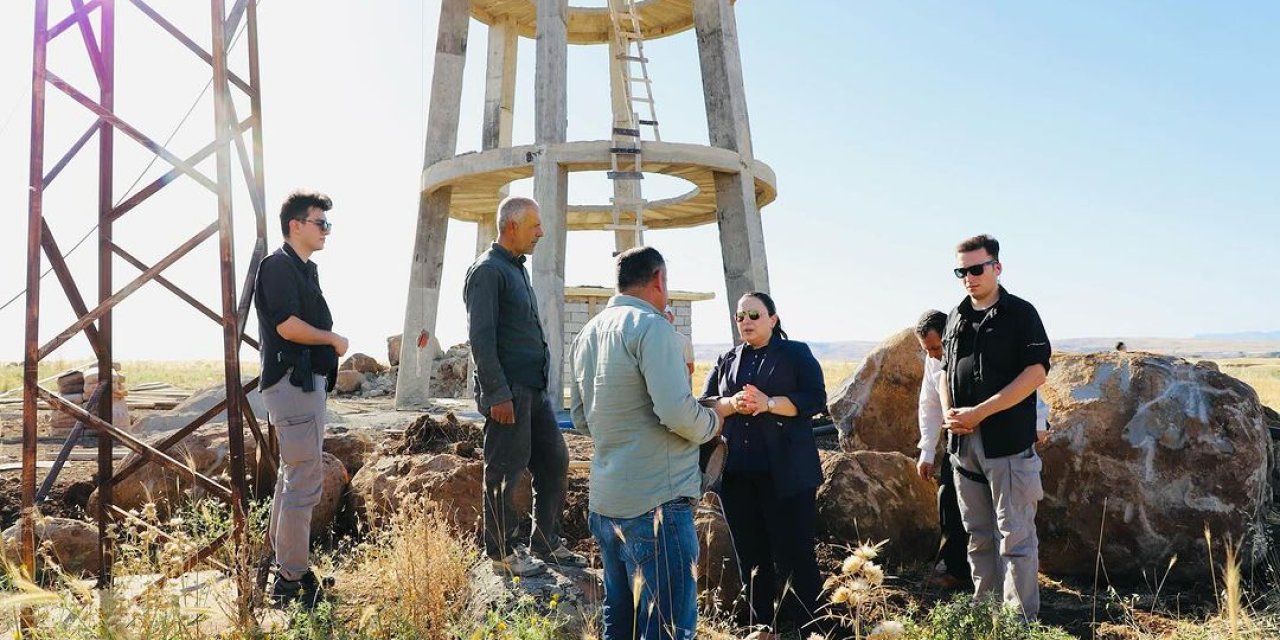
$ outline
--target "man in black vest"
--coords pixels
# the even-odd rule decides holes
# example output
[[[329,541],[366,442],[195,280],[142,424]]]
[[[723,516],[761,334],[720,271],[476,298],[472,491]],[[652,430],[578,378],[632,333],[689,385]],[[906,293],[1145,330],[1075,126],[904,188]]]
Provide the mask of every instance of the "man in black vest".
[[[327,394],[335,384],[339,358],[348,350],[348,339],[332,331],[333,319],[319,284],[317,265],[309,259],[314,252],[322,250],[331,229],[326,213],[332,206],[331,199],[319,193],[295,192],[285,200],[279,215],[284,245],[262,261],[258,272],[255,299],[261,346],[261,393],[277,435],[280,463],[271,507],[269,533],[278,569],[271,596],[281,605],[297,599],[308,608],[317,601],[321,586],[309,564],[310,519],[314,506],[319,502],[323,477],[322,451]]]
[[[1038,567],[1038,541],[1035,525],[1037,502],[1042,498],[1041,461],[1034,448],[1037,438],[1036,389],[1045,381],[1050,365],[1050,345],[1037,311],[1030,303],[1007,292],[1000,283],[999,243],[992,236],[982,235],[963,241],[957,248],[958,267],[953,272],[963,283],[968,295],[949,315],[944,340],[943,366],[946,372],[949,407],[944,424],[950,433],[950,452],[963,523],[970,536],[968,551],[976,597],[1002,597],[1005,604],[1019,608],[1027,621],[1037,618],[1039,612]]]

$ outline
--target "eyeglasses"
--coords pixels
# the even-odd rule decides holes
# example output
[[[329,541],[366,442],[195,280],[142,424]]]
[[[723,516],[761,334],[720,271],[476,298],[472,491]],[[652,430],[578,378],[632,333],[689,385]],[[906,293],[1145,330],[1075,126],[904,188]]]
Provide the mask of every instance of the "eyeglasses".
[[[986,265],[993,265],[998,264],[997,260],[993,259],[985,262],[967,267],[960,267],[953,270],[956,278],[961,279],[967,275],[980,276],[984,273]]]
[[[322,232],[328,232],[332,230],[333,224],[325,219],[300,219],[300,222],[314,224],[320,228]]]
[[[753,310],[740,311],[736,312],[735,317],[737,322],[741,322],[748,318],[751,320],[757,320],[762,316],[758,310],[751,309]]]

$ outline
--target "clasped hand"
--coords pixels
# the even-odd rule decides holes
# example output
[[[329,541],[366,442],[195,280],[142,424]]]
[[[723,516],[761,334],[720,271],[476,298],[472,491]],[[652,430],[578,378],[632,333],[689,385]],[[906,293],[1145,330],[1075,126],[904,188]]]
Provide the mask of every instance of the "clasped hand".
[[[767,411],[768,396],[751,384],[746,384],[741,390],[732,397],[735,410],[740,414],[747,415],[757,415]]]
[[[974,407],[950,408],[946,414],[944,425],[953,435],[968,435],[974,432],[981,422],[983,417],[978,409]]]

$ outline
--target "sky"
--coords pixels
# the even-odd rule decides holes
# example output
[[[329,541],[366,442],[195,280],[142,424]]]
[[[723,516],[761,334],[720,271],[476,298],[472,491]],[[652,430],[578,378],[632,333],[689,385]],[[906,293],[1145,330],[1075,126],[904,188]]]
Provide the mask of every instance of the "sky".
[[[1202,3],[1189,0],[1069,3],[812,0],[806,3],[741,0],[735,6],[755,156],[777,172],[778,199],[762,210],[771,288],[791,337],[809,341],[877,340],[911,324],[925,308],[950,309],[964,293],[952,275],[955,243],[975,233],[993,233],[1001,242],[1005,286],[1037,305],[1051,338],[1190,335],[1280,328],[1280,250],[1280,87],[1273,79],[1280,53],[1280,4],[1269,2]],[[352,349],[385,358],[385,337],[400,332],[403,321],[439,4],[433,1],[259,0],[269,245],[281,242],[274,215],[287,192],[306,186],[332,195],[334,233],[316,260],[338,331],[350,337]],[[183,157],[209,142],[213,125],[207,67],[127,2],[118,2],[116,107],[124,118]],[[0,305],[24,287],[33,2],[6,2],[0,27]],[[218,358],[222,352],[219,327],[153,283],[116,308],[115,355],[121,360]],[[663,140],[707,144],[707,130],[695,36],[691,31],[646,43]],[[714,292],[716,300],[694,304],[694,341],[721,344],[731,340],[716,227],[646,233],[668,260],[673,289]],[[216,217],[216,201],[185,178],[118,222],[115,241],[145,261],[154,262]],[[605,140],[610,126],[607,51],[602,45],[569,47],[569,140]],[[46,216],[64,251],[94,226],[96,142],[47,191]],[[474,224],[450,222],[437,335],[446,346],[466,339],[460,283],[474,253]],[[457,152],[479,149],[486,27],[472,20]],[[572,231],[568,239],[567,285],[610,285],[612,235]],[[216,242],[206,244],[175,265],[170,277],[212,307],[219,303]],[[92,120],[50,86],[46,167],[53,163]],[[118,133],[114,191],[117,201],[168,168]],[[87,94],[97,94],[78,33],[72,30],[50,45],[50,68]],[[534,42],[520,39],[514,143],[533,142]],[[208,5],[188,0],[155,0],[151,5],[208,47]],[[0,361],[21,359],[24,315],[22,299],[0,311]],[[43,286],[42,343],[74,320],[53,276]],[[239,282],[246,267],[254,218],[242,188],[235,194]],[[609,184],[600,174],[570,177],[570,203],[604,202]],[[96,235],[69,258],[88,297],[95,298]],[[670,197],[681,190],[678,179],[646,179],[648,197]],[[75,360],[90,353],[86,341],[77,337],[54,355]],[[232,68],[247,75],[243,36],[233,52]],[[52,0],[51,23],[68,14],[71,2]],[[117,259],[117,288],[138,273]],[[515,194],[532,194],[529,180],[512,185]]]

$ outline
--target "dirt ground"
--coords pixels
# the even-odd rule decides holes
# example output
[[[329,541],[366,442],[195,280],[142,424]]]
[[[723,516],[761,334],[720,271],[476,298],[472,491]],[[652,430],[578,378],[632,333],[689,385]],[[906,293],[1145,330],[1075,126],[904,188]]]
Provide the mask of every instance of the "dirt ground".
[[[1167,585],[1158,590],[1155,584],[1114,585],[1114,595],[1103,584],[1093,585],[1093,578],[1065,578],[1060,580],[1042,576],[1042,620],[1083,638],[1126,636],[1094,633],[1098,623],[1113,622],[1121,628],[1135,624],[1135,618],[1149,628],[1171,627],[1177,620],[1196,620],[1214,612],[1216,607],[1212,591],[1201,584]],[[20,509],[20,413],[6,408],[0,415],[0,480],[0,526],[8,527],[17,521]],[[41,511],[46,514],[69,517],[85,517],[84,507],[94,488],[96,461],[78,460],[66,463]],[[924,564],[897,566],[889,562],[893,603],[903,607],[912,604],[925,612],[936,603],[957,595],[928,585],[934,567]],[[405,426],[408,432],[387,444],[403,451],[449,451],[459,442],[468,447],[479,446],[478,434],[470,424],[432,420],[433,425],[447,424],[448,428],[431,433],[420,432],[425,423],[420,420]],[[563,532],[573,550],[593,555],[597,547],[587,527],[588,476],[585,470],[573,470],[570,475]],[[846,552],[844,546],[850,541],[820,540],[817,547],[820,566],[824,574],[837,572]],[[40,461],[54,460],[63,442],[46,435],[39,442]],[[1270,588],[1262,566],[1253,577],[1254,593]],[[96,444],[83,443],[75,449],[77,457],[95,454]],[[1273,538],[1280,541],[1280,509],[1272,513]],[[828,449],[839,448],[835,436],[820,437],[818,446]],[[36,483],[42,482],[49,469],[39,468]],[[354,516],[346,514],[351,521],[346,528],[354,529]],[[47,434],[47,425],[41,424],[41,434]]]

